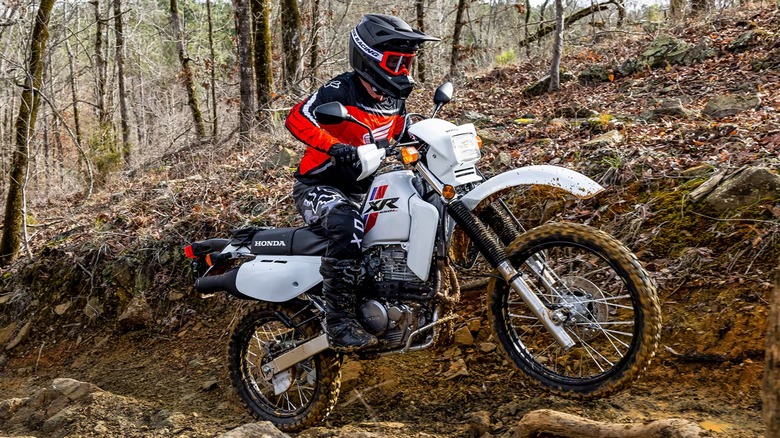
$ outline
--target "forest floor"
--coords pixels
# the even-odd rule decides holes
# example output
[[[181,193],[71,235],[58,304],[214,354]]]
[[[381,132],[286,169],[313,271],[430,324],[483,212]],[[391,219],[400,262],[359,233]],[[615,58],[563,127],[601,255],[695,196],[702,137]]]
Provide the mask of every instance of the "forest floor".
[[[676,29],[678,38],[707,41],[718,55],[694,66],[674,65],[591,86],[568,82],[560,92],[536,98],[522,98],[522,86],[542,75],[544,67],[530,62],[497,68],[456,86],[456,101],[444,108],[443,118],[473,120],[486,140],[484,164],[497,170],[531,164],[559,164],[592,175],[610,190],[601,198],[584,202],[543,202],[528,208],[521,219],[532,224],[550,219],[583,221],[610,231],[636,252],[658,284],[664,320],[660,350],[650,366],[628,390],[606,399],[582,402],[547,395],[526,381],[495,352],[481,346],[494,340],[487,329],[484,292],[470,292],[457,310],[463,321],[479,320],[475,345],[397,355],[369,361],[346,360],[340,399],[325,425],[302,432],[297,436],[428,436],[510,436],[517,421],[530,410],[549,408],[603,421],[633,423],[673,417],[691,420],[717,437],[762,437],[761,396],[765,323],[780,246],[780,203],[760,203],[722,217],[685,200],[716,168],[731,171],[747,166],[780,167],[780,66],[754,71],[755,61],[780,50],[780,14],[777,10],[742,8],[707,24]],[[0,436],[213,436],[253,421],[232,389],[227,370],[227,347],[231,328],[245,303],[220,294],[204,300],[186,288],[187,262],[152,245],[156,242],[177,250],[190,240],[221,235],[255,215],[283,227],[297,220],[288,198],[292,178],[257,167],[269,150],[238,151],[214,164],[213,148],[187,149],[136,175],[134,181],[120,181],[77,208],[53,203],[32,208],[42,226],[33,234],[31,246],[41,261],[24,260],[3,274],[0,295],[0,330],[11,321],[35,321],[29,335],[18,345],[0,354]],[[153,305],[155,326],[137,331],[119,331],[116,319],[130,292],[120,287],[141,277],[100,279],[107,258],[116,264],[152,259],[147,298]],[[680,119],[640,120],[639,115],[662,98],[676,98],[696,113],[715,94],[749,93],[761,95],[761,106],[730,118],[714,120],[700,115]],[[623,132],[621,145],[591,150],[583,144],[597,133],[574,122],[556,119],[556,110],[573,105],[614,116],[606,128]],[[613,41],[570,54],[563,64],[575,71],[593,63],[634,57],[653,38],[650,34],[617,44]],[[51,387],[56,378],[76,379],[100,387],[62,411]],[[61,292],[20,293],[22,283],[49,282],[84,271],[90,288],[69,282]],[[19,421],[2,422],[3,414],[30,396],[38,408]],[[735,54],[726,48],[747,30],[763,30],[747,50]],[[54,271],[55,259],[75,260],[74,273]],[[464,359],[466,373],[451,373],[455,357]],[[508,152],[510,163],[499,163],[500,152]],[[429,108],[420,96],[411,107]],[[236,183],[225,178],[241,168]],[[114,297],[115,302],[95,301],[99,297]]]

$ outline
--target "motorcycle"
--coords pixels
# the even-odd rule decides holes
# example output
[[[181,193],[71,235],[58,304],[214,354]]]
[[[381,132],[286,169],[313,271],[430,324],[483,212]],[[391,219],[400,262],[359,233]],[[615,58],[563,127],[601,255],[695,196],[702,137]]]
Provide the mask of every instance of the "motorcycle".
[[[593,227],[571,223],[548,223],[526,231],[501,197],[522,186],[541,185],[556,187],[578,197],[592,196],[604,188],[581,173],[555,166],[536,165],[510,170],[486,180],[476,167],[481,155],[481,142],[472,124],[456,125],[435,117],[440,108],[452,98],[452,85],[446,82],[435,91],[432,116],[410,113],[404,118],[403,142],[375,141],[369,127],[351,117],[344,106],[335,101],[315,108],[315,116],[321,125],[351,121],[366,127],[371,143],[358,147],[362,170],[360,180],[374,174],[386,159],[396,159],[378,172],[361,206],[366,231],[362,244],[367,275],[355,311],[363,327],[378,338],[379,344],[354,352],[357,360],[430,348],[453,321],[460,290],[454,266],[471,266],[479,253],[494,270],[487,288],[488,321],[506,359],[523,374],[554,394],[581,399],[603,398],[622,390],[648,365],[657,348],[661,327],[661,314],[655,286],[635,256],[615,238]],[[256,418],[269,421],[283,431],[296,431],[318,424],[333,410],[339,394],[342,354],[330,347],[325,324],[325,306],[321,291],[320,261],[327,241],[306,227],[287,228],[246,228],[235,232],[230,239],[216,238],[193,243],[184,249],[193,262],[196,290],[204,294],[222,291],[257,303],[241,317],[230,335],[229,360],[231,379],[241,399]]]

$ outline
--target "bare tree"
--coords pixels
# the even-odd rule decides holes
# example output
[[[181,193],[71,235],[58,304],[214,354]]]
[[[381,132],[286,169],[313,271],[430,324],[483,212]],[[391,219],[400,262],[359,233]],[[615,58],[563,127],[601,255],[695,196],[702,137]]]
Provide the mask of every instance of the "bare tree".
[[[461,73],[459,69],[460,53],[462,48],[461,43],[461,35],[464,24],[464,16],[467,5],[467,0],[459,0],[456,12],[456,18],[454,28],[452,46],[450,69],[450,77],[458,77]]]
[[[182,77],[188,98],[188,103],[192,116],[198,138],[205,137],[205,129],[202,115],[197,98],[196,93],[192,70],[190,64],[190,60],[185,48],[184,38],[181,31],[178,4],[178,0],[170,0],[170,18],[173,35],[176,42],[177,51],[182,70]]]
[[[254,26],[254,51],[255,73],[255,81],[257,89],[257,103],[260,116],[262,114],[262,110],[267,107],[271,100],[273,88],[272,55],[272,42],[270,24],[270,17],[271,13],[269,0],[252,0],[252,11]]]
[[[15,134],[16,146],[11,167],[4,219],[4,225],[0,247],[0,265],[6,266],[15,258],[21,243],[25,207],[24,190],[27,179],[27,169],[29,162],[29,147],[34,130],[37,113],[40,103],[40,92],[44,67],[44,56],[49,35],[48,25],[55,0],[42,0],[37,11],[32,32],[28,58],[26,62],[26,74],[18,116],[16,117]]]
[[[301,19],[297,0],[282,0],[281,5],[282,29],[283,63],[284,83],[287,88],[291,89],[295,87],[301,74]]]
[[[113,0],[114,19],[116,46],[116,58],[118,89],[120,109],[120,121],[122,137],[122,155],[126,167],[130,167],[130,156],[131,150],[129,142],[130,129],[129,128],[127,104],[127,98],[125,86],[124,61],[124,44],[123,21],[121,7],[121,0]]]
[[[101,15],[100,4],[100,0],[94,0],[90,2],[94,7],[96,25],[95,44],[95,58],[94,62],[95,74],[95,79],[96,109],[99,122],[102,127],[108,123],[108,113],[106,109],[105,100],[106,68],[106,64],[103,52],[103,46],[104,38],[103,34],[105,22]]]
[[[216,99],[216,79],[215,66],[216,60],[213,35],[214,35],[212,13],[210,0],[206,0],[208,28],[208,37],[210,60],[209,65],[210,87],[210,92],[212,103],[212,137],[216,137],[218,133],[217,100]]]
[[[551,65],[549,91],[557,91],[560,87],[560,62],[562,54],[563,44],[564,18],[564,13],[563,0],[556,0],[556,22],[552,56]]]
[[[319,67],[319,54],[320,50],[319,43],[319,34],[321,21],[320,16],[320,0],[312,0],[312,17],[311,24],[312,22],[310,45],[310,56],[309,71],[310,83],[312,87],[316,87]]]
[[[248,0],[232,0],[234,9],[238,57],[240,76],[239,89],[240,99],[239,122],[239,134],[240,142],[244,144],[249,141],[249,135],[255,112],[253,83],[252,52],[251,28],[250,14]]]
[[[426,72],[427,68],[424,56],[423,48],[418,53],[416,59],[416,67],[417,71],[416,75],[421,83],[426,83]],[[425,15],[424,4],[425,0],[415,0],[416,14],[416,25],[420,31],[425,32]]]

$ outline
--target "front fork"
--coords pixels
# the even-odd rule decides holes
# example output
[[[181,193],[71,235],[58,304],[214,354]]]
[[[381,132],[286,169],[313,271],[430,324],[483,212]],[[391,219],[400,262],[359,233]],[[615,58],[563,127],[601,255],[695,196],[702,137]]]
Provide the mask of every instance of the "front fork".
[[[464,230],[493,268],[497,270],[514,291],[518,293],[523,300],[542,324],[563,348],[568,349],[575,345],[575,341],[571,338],[562,325],[565,318],[546,307],[544,304],[523,279],[521,275],[510,263],[503,246],[498,244],[491,236],[482,222],[476,217],[471,212],[460,200],[450,203],[447,207],[448,213],[455,221]]]

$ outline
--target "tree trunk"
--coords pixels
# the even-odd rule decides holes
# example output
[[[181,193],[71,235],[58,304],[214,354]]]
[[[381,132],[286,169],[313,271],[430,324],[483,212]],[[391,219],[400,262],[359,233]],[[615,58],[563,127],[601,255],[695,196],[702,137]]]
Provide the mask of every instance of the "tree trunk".
[[[297,0],[282,0],[281,9],[282,24],[283,62],[284,84],[289,89],[295,89],[301,72],[301,19]]]
[[[209,68],[210,80],[210,91],[212,103],[212,137],[216,138],[218,131],[218,125],[216,91],[215,57],[215,53],[213,37],[213,22],[211,10],[211,0],[206,0],[208,28],[208,35],[210,58]]]
[[[129,142],[129,137],[130,133],[128,120],[127,99],[125,86],[124,67],[124,38],[122,21],[121,0],[113,0],[116,47],[116,58],[118,86],[120,109],[120,120],[122,136],[122,155],[127,169],[130,165],[130,156],[131,150]]]
[[[71,95],[73,112],[74,126],[76,137],[79,143],[81,143],[81,132],[78,103],[78,91],[76,81],[74,66],[74,56],[72,52],[69,40],[66,39],[65,44],[68,57],[68,61],[70,78]]]
[[[524,29],[524,40],[528,40],[529,30],[529,25],[531,14],[531,7],[530,0],[525,0],[525,6]],[[530,45],[525,45],[526,57],[531,60]],[[540,16],[540,21],[543,20]],[[542,12],[543,14],[543,9]]]
[[[691,0],[691,12],[694,16],[698,16],[706,14],[712,11],[714,6],[714,0]]]
[[[40,102],[40,91],[43,68],[43,62],[48,35],[48,25],[55,0],[42,0],[36,15],[31,37],[31,43],[26,68],[26,77],[23,89],[19,112],[16,120],[15,133],[16,147],[10,174],[4,219],[4,225],[0,247],[0,265],[6,266],[15,258],[20,246],[24,215],[24,189],[29,156],[29,146],[34,130],[36,117]]]
[[[467,3],[467,0],[459,0],[456,13],[456,19],[454,27],[452,48],[450,70],[450,77],[456,77],[460,76],[459,62],[461,46],[460,41],[462,31],[464,23],[464,15]]]
[[[106,69],[106,64],[103,52],[103,39],[104,21],[101,16],[100,5],[100,0],[95,0],[91,2],[95,9],[96,30],[95,41],[95,67],[96,87],[95,91],[96,105],[96,113],[101,128],[108,123],[108,115],[106,110],[105,99]]]
[[[669,7],[669,15],[672,21],[676,22],[680,21],[684,17],[685,9],[687,2],[686,0],[670,0]]]
[[[564,20],[564,13],[563,0],[556,0],[556,21],[554,41],[551,64],[549,91],[557,91],[560,87],[560,62],[562,54],[563,44]]]
[[[239,64],[240,77],[239,86],[240,101],[239,120],[239,141],[242,145],[248,143],[250,131],[255,112],[253,82],[252,53],[252,45],[250,23],[250,18],[248,0],[232,0],[234,9],[237,44],[237,56]]]
[[[197,98],[190,61],[185,49],[184,38],[181,31],[178,4],[178,0],[170,0],[170,17],[173,36],[176,42],[177,50],[182,70],[182,77],[188,97],[188,105],[190,108],[197,135],[199,139],[205,136],[205,129],[202,115]]]
[[[272,41],[270,25],[270,20],[271,10],[269,0],[251,0],[252,11],[254,26],[254,51],[255,73],[255,83],[257,90],[258,119],[262,119],[263,109],[267,108],[271,100],[273,83],[272,60]]]
[[[319,55],[320,49],[319,44],[320,18],[320,0],[312,0],[312,27],[311,32],[310,55],[309,75],[310,79],[310,86],[312,89],[316,87],[318,83],[319,63]]]
[[[778,269],[775,280],[775,287],[772,295],[767,323],[766,348],[762,395],[763,405],[763,416],[766,428],[765,437],[780,437],[780,269]]]
[[[422,49],[418,51],[416,58],[416,75],[421,83],[426,83],[426,72],[427,68],[424,56],[424,52]],[[420,31],[425,32],[425,13],[424,6],[425,0],[415,0],[416,12],[416,23],[417,27]]]

